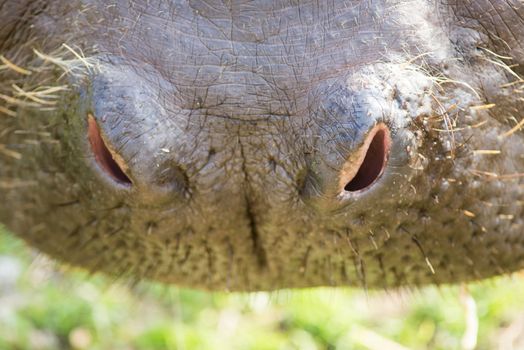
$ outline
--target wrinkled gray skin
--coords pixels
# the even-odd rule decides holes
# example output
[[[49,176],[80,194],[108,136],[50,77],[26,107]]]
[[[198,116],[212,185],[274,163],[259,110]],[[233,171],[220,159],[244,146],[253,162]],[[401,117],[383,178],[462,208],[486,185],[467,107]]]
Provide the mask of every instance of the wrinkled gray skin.
[[[76,0],[70,1],[0,0],[0,53],[13,64],[29,70],[44,63],[32,50],[47,54],[57,51],[74,58],[69,50],[58,50],[64,42],[94,65],[81,74],[65,73],[58,68],[26,75],[5,66],[0,71],[1,104],[0,121],[0,222],[32,245],[63,262],[125,278],[154,280],[207,289],[257,290],[326,285],[352,285],[373,289],[466,281],[515,271],[524,268],[524,132],[515,127],[524,117],[524,87],[518,76],[524,72],[524,6],[521,0],[287,1],[116,1]],[[344,189],[350,172],[359,169],[358,154],[364,154],[377,126],[391,135],[391,146],[378,142],[386,154],[383,172],[372,177],[372,183],[354,191]],[[26,91],[37,85],[68,85],[53,108],[46,108],[14,91],[13,81]],[[88,114],[125,176],[119,178],[102,165],[88,135]],[[23,105],[7,97],[30,102]]]

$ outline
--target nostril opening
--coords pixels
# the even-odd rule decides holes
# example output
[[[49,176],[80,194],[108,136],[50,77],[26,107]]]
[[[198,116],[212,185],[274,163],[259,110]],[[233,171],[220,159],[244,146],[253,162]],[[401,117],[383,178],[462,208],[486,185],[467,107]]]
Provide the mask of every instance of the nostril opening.
[[[131,180],[129,178],[125,173],[122,167],[117,160],[118,156],[112,152],[104,140],[101,134],[97,123],[95,119],[92,115],[88,115],[88,137],[91,149],[99,166],[114,180],[119,183],[128,186],[132,184]]]
[[[389,129],[384,125],[377,125],[369,135],[360,151],[365,154],[357,158],[362,159],[360,163],[356,161],[355,167],[358,167],[356,173],[353,178],[348,181],[344,187],[344,191],[353,192],[361,191],[372,185],[382,174],[386,166],[391,140],[390,142]]]

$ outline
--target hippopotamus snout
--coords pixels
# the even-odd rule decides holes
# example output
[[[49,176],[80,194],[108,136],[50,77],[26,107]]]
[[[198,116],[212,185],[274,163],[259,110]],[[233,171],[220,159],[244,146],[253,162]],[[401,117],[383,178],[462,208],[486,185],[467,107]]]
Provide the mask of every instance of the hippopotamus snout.
[[[218,2],[200,1],[116,1],[110,5],[98,0],[63,2],[19,0],[0,7],[0,115],[0,159],[0,221],[35,247],[59,260],[88,269],[139,280],[146,279],[208,289],[256,290],[327,285],[354,285],[372,289],[468,281],[524,268],[523,81],[524,4],[519,0],[437,1],[338,1],[331,2],[285,1]]]
[[[365,66],[348,74],[315,85],[296,98],[305,104],[284,116],[255,117],[244,114],[253,104],[242,107],[243,95],[233,102],[240,108],[227,110],[225,115],[216,115],[216,106],[207,104],[204,96],[195,98],[199,101],[198,108],[182,109],[178,106],[190,105],[190,101],[176,101],[176,86],[146,82],[139,71],[129,72],[109,65],[100,69],[86,89],[81,114],[84,119],[81,129],[86,140],[83,150],[90,161],[91,175],[109,194],[129,203],[144,217],[131,219],[143,233],[154,231],[154,237],[168,239],[190,230],[192,240],[204,242],[213,237],[213,246],[206,249],[219,256],[239,255],[254,261],[241,268],[247,270],[256,269],[258,274],[276,278],[271,272],[289,268],[275,263],[273,255],[307,255],[313,252],[311,240],[323,242],[341,225],[355,236],[369,240],[368,233],[376,230],[376,223],[367,223],[370,215],[381,215],[380,222],[392,221],[391,213],[365,213],[377,203],[394,206],[398,201],[398,194],[406,191],[411,177],[418,173],[409,166],[414,162],[413,150],[417,148],[415,133],[405,126],[432,113],[431,79],[414,67],[397,64],[378,64]],[[370,246],[379,246],[383,239],[376,237]],[[309,238],[296,242],[297,232]],[[341,218],[341,212],[357,219]],[[232,264],[218,259],[214,264]],[[363,222],[371,228],[362,231]],[[309,263],[304,260],[289,265]],[[318,123],[307,123],[314,118]]]

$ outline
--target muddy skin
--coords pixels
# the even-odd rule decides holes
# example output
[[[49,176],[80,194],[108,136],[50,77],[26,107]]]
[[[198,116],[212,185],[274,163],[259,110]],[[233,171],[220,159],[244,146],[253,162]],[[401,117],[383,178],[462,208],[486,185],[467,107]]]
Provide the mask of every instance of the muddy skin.
[[[0,1],[0,222],[33,246],[64,263],[135,280],[145,279],[214,290],[264,290],[325,285],[388,288],[469,281],[523,269],[524,265],[524,112],[524,5],[520,0],[402,1],[337,1],[328,3],[303,1],[117,1],[113,4],[94,0],[61,1]]]

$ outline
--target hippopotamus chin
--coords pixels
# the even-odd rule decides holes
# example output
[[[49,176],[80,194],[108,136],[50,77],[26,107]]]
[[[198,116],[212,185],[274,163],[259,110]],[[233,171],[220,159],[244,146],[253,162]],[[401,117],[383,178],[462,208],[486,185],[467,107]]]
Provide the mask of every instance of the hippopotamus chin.
[[[64,263],[133,280],[144,279],[213,290],[266,290],[327,285],[387,288],[468,281],[516,271],[524,267],[524,51],[524,3],[520,0],[379,0],[295,1],[133,0],[108,2],[97,0],[0,0],[0,222],[29,244]]]

